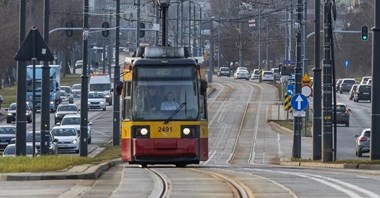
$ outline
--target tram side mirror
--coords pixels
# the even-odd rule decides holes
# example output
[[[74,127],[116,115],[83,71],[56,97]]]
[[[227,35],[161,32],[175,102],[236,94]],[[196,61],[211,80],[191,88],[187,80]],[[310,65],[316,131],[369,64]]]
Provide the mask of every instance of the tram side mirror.
[[[120,80],[117,84],[116,89],[116,93],[119,95],[121,95],[123,88],[123,84]]]
[[[201,90],[201,95],[206,95],[207,93],[207,86],[208,86],[206,81],[201,81],[201,85],[200,92]]]

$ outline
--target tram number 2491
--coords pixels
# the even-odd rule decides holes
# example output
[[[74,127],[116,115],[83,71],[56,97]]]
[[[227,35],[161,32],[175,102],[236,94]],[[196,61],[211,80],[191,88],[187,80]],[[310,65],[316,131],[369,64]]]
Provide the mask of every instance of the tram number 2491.
[[[173,132],[172,127],[158,127],[158,132],[172,132],[172,130]]]

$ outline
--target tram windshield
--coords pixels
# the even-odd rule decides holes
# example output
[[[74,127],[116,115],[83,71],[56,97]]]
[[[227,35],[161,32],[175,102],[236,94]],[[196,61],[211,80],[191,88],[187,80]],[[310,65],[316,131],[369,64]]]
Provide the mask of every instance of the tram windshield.
[[[133,104],[132,115],[132,120],[194,120],[198,119],[199,110],[198,87],[198,80],[196,70],[194,66],[180,66],[167,68],[157,67],[144,67],[140,66],[135,68],[134,75],[132,100]]]

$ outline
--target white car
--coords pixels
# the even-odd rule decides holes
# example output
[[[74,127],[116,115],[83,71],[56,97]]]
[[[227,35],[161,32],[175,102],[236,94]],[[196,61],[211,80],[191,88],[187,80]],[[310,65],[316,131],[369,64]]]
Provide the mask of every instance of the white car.
[[[67,127],[71,127],[76,129],[78,134],[80,134],[80,125],[81,119],[79,114],[68,114],[63,117],[62,120],[58,125]],[[93,125],[93,123],[92,122],[88,122],[88,128],[87,133],[88,131],[87,143],[90,144],[91,144],[92,139],[91,130],[91,125]]]
[[[80,141],[78,132],[75,127],[69,126],[56,126],[51,130],[51,134],[55,137],[54,138],[58,140],[58,151],[67,151],[79,153],[79,145]]]
[[[249,72],[246,70],[237,70],[234,74],[234,79],[244,79],[249,80]]]
[[[107,106],[105,95],[103,92],[94,92],[90,91],[88,94],[88,109],[102,109],[104,112],[106,109],[106,104]]]
[[[15,157],[16,155],[16,145],[14,144],[8,144],[6,148],[4,150],[2,154],[3,157]],[[33,157],[33,144],[31,143],[26,143],[26,156],[29,157]],[[34,147],[34,153],[35,155],[39,155],[39,153],[37,147]]]
[[[259,79],[260,73],[260,69],[254,69],[251,75],[251,80]]]
[[[74,99],[75,98],[80,98],[81,96],[81,84],[74,84],[71,86],[71,90],[73,94]]]
[[[274,80],[274,76],[273,72],[269,71],[263,71],[262,74],[262,81],[272,81]]]

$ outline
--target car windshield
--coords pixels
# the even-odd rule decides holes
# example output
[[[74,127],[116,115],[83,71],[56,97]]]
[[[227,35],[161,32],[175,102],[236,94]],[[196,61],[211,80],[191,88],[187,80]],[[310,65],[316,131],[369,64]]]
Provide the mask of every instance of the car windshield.
[[[370,131],[365,131],[364,133],[364,137],[370,138],[370,133],[371,135]]]
[[[71,93],[71,89],[68,87],[60,87],[67,93]]]
[[[14,127],[0,127],[0,134],[16,134],[16,128]]]
[[[79,117],[77,118],[64,118],[62,121],[61,125],[80,125],[80,119]]]
[[[270,72],[265,72],[262,74],[267,75],[272,75],[274,73]]]
[[[33,142],[33,134],[32,132],[28,132],[26,136],[26,142]],[[37,133],[36,131],[35,136],[35,142],[40,142],[41,140],[41,136],[40,132]]]
[[[89,93],[88,96],[88,98],[104,98],[104,94],[102,93]]]
[[[76,84],[72,86],[72,89],[81,89],[81,84]]]
[[[248,70],[247,67],[238,67],[237,70]]]
[[[246,70],[240,70],[239,73],[248,73],[248,71]]]
[[[4,154],[7,155],[15,155],[16,153],[16,146],[14,145],[9,145],[9,147],[8,145],[4,151]],[[28,155],[32,155],[33,153],[33,147],[31,145],[27,145],[26,148],[26,154]]]
[[[343,83],[346,84],[354,84],[357,82],[354,80],[344,80]]]
[[[57,129],[52,129],[52,135],[55,136],[76,136],[77,134],[77,133],[76,129],[72,128],[55,128]]]
[[[259,74],[260,73],[259,70],[254,70],[254,74]]]
[[[220,68],[221,71],[229,71],[229,68]]]
[[[363,85],[362,84],[359,88],[359,92],[370,92],[371,90],[371,86]]]
[[[336,111],[339,112],[345,112],[346,110],[346,109],[345,105],[337,105],[336,107]]]
[[[15,104],[11,104],[9,108],[9,110],[16,110],[17,105],[14,103]]]
[[[60,106],[58,107],[58,111],[77,111],[77,107],[73,105],[69,105],[67,106]]]

